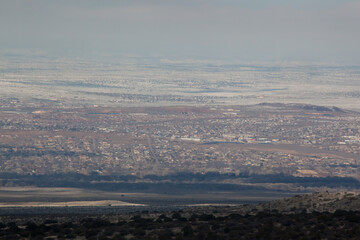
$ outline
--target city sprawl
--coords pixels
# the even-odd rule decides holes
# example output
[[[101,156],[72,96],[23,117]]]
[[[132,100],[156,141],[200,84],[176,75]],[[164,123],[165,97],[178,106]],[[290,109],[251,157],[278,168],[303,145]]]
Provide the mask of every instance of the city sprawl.
[[[359,69],[355,67],[287,65],[283,66],[243,65],[225,65],[205,63],[179,63],[163,60],[156,64],[144,63],[131,63],[107,64],[79,62],[68,62],[64,60],[42,61],[1,61],[1,70],[0,159],[0,171],[24,174],[78,173],[88,175],[95,172],[101,175],[163,175],[185,172],[199,173],[216,172],[223,174],[283,174],[296,177],[344,177],[359,178],[360,133],[359,99]]]
[[[2,102],[0,125],[1,129],[1,172],[10,172],[40,174],[64,172],[74,172],[89,174],[94,171],[104,175],[115,174],[131,174],[139,176],[151,174],[164,175],[182,171],[199,172],[274,174],[282,173],[294,176],[311,176],[315,177],[338,176],[358,177],[360,146],[360,116],[357,112],[345,111],[340,109],[297,104],[262,104],[247,106],[197,107],[137,107],[121,108],[115,107],[59,108],[49,105],[46,109],[39,107],[25,107],[15,100]]]

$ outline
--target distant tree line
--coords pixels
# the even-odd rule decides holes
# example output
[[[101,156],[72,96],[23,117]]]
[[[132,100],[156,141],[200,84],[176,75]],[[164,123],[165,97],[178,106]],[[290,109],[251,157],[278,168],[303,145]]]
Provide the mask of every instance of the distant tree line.
[[[89,175],[85,175],[73,172],[69,173],[46,174],[36,175],[26,174],[28,175],[8,172],[2,172],[0,175],[0,185],[5,186],[11,184],[14,186],[24,186],[53,187],[69,187],[88,188],[108,190],[126,190],[135,191],[139,190],[146,191],[173,191],[173,189],[187,191],[192,190],[196,191],[223,190],[236,191],[254,189],[260,190],[264,187],[247,186],[235,184],[220,183],[224,180],[241,178],[243,182],[250,183],[287,183],[296,184],[306,187],[326,187],[335,188],[339,187],[360,188],[359,181],[353,178],[347,177],[325,177],[321,178],[313,177],[301,177],[287,176],[283,174],[261,175],[237,174],[229,173],[223,174],[215,172],[199,173],[182,172],[163,176],[151,175],[147,175],[141,178],[137,176],[129,175],[101,175],[97,172],[93,172]]]

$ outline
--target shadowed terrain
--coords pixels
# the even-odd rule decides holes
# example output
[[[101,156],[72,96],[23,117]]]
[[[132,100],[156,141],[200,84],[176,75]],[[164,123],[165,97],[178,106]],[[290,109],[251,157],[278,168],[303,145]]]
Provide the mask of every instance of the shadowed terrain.
[[[360,232],[360,195],[356,193],[334,193],[324,192],[292,197],[261,204],[222,207],[216,206],[196,207],[173,211],[151,212],[145,211],[123,214],[67,214],[12,216],[2,216],[0,226],[0,239],[144,239],[268,239],[358,239]]]

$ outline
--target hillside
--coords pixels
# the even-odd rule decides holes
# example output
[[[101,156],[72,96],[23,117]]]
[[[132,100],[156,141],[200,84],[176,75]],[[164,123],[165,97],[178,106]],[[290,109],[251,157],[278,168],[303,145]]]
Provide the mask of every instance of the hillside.
[[[156,240],[169,239],[297,239],[357,239],[360,234],[360,195],[356,193],[332,193],[324,192],[292,197],[262,204],[237,206],[207,206],[187,208],[179,211],[159,212],[151,212],[145,211],[119,215],[111,214],[83,215],[85,214],[55,215],[2,216],[0,224],[0,239],[134,239],[152,239]]]

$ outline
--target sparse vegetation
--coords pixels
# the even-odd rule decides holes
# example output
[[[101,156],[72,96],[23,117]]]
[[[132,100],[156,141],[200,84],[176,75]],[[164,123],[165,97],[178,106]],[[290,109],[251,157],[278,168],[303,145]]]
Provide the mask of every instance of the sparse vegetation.
[[[34,216],[34,221],[26,221],[30,216],[24,216],[2,217],[0,224],[0,239],[141,239],[151,240],[190,239],[295,239],[357,239],[360,234],[360,198],[358,194],[350,193],[331,193],[325,192],[293,197],[293,198],[274,201],[269,203],[234,207],[199,207],[167,212],[158,212],[144,211],[127,214],[111,215],[113,214],[88,216],[77,214],[70,214],[66,216],[50,215],[46,217]],[[316,203],[317,208],[309,208],[308,202]]]
[[[18,224],[14,222],[10,222],[6,224],[1,224],[1,232],[0,239],[121,239],[154,239],[158,240],[165,239],[282,239],[357,239],[360,234],[360,212],[344,211],[336,211],[335,213],[323,212],[288,214],[283,214],[276,212],[260,212],[254,215],[228,214],[224,216],[216,216],[210,213],[191,217],[191,221],[188,217],[182,217],[181,212],[175,212],[163,214],[159,216],[155,214],[135,215],[126,221],[120,220],[113,222],[109,221],[106,216],[90,218],[85,218],[79,221],[59,223],[55,221],[47,219],[42,223],[38,224],[34,223]]]

